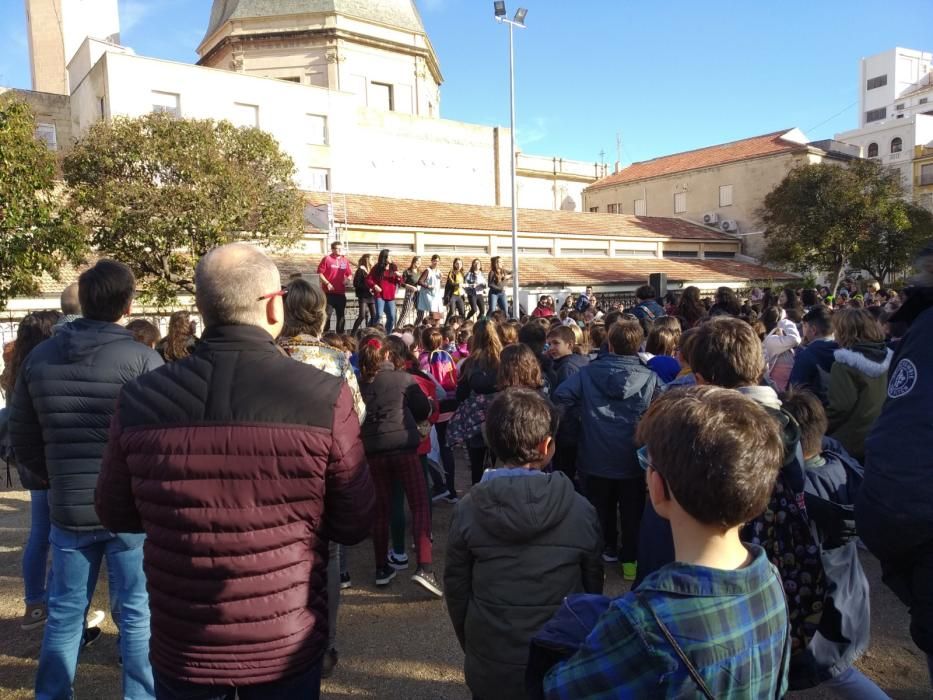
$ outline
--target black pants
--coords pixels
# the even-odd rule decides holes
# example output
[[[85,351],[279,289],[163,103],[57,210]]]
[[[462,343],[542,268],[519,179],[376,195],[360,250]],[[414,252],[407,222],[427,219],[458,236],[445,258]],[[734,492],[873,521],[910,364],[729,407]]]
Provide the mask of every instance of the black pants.
[[[482,478],[486,463],[488,448],[484,446],[480,447],[476,447],[468,446],[468,454],[471,470],[471,483],[475,486]]]
[[[327,305],[327,320],[325,326],[325,331],[330,328],[331,312],[335,312],[336,316],[336,325],[335,332],[341,334],[345,332],[345,319],[346,297],[344,294],[326,293]]]
[[[200,685],[171,678],[153,670],[156,700],[233,700],[238,697],[243,700],[259,700],[265,698],[275,698],[279,700],[318,700],[320,693],[322,662],[319,660],[309,669],[297,675],[280,680],[256,685],[224,686]]]
[[[471,319],[478,314],[478,319],[484,318],[486,314],[485,294],[478,294],[474,291],[473,293],[468,292],[467,298],[470,308],[468,315],[466,317],[467,320]]]
[[[451,297],[448,307],[448,318],[458,314],[461,318],[465,316],[465,310],[463,297],[455,295]]]
[[[368,326],[375,317],[375,307],[374,300],[371,296],[370,298],[358,298],[359,310],[357,318],[354,323],[351,332],[355,333],[361,326]]]
[[[586,495],[597,511],[603,535],[606,552],[617,553],[621,562],[636,562],[640,523],[646,500],[646,485],[644,476],[628,479],[614,479],[586,476]],[[621,549],[618,548],[619,538],[616,522],[617,512],[621,526]]]
[[[569,444],[564,443],[557,446],[553,459],[553,466],[554,470],[563,472],[571,481],[575,481],[577,469],[576,466],[577,448],[577,444],[573,443]]]

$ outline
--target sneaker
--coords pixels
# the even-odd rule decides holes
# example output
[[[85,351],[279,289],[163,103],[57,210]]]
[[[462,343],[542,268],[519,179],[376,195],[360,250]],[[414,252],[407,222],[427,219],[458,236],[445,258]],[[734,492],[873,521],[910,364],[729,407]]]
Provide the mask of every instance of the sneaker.
[[[328,678],[332,675],[334,670],[338,663],[339,659],[338,653],[335,648],[331,648],[323,655],[322,663],[321,678]]]
[[[456,494],[449,494],[443,498],[443,502],[450,504],[454,504],[458,503],[459,499]]]
[[[440,491],[432,496],[432,502],[437,502],[443,499],[446,499],[450,494],[449,490],[444,489]]]
[[[412,581],[420,585],[437,597],[443,597],[443,592],[439,585],[433,572],[426,572],[419,568],[411,578]]]
[[[87,648],[95,644],[99,640],[102,635],[102,630],[98,627],[89,627],[85,629],[81,643],[81,649]]]
[[[618,562],[618,558],[616,554],[607,550],[602,553],[602,560],[606,563],[614,563]]]
[[[396,570],[389,565],[385,565],[381,569],[377,570],[375,578],[375,584],[378,586],[387,586],[396,575]]]
[[[26,631],[38,628],[45,624],[47,620],[47,608],[45,603],[37,603],[35,604],[27,605],[25,613],[22,619],[21,629]]]
[[[388,562],[389,566],[396,570],[404,570],[408,568],[409,564],[409,556],[405,553],[397,553],[394,551],[390,551],[388,558]]]
[[[622,562],[621,569],[623,580],[628,581],[634,581],[637,576],[637,562]]]
[[[100,610],[96,610],[90,613],[89,613],[86,619],[86,628],[94,628],[99,627],[105,618],[105,613]]]
[[[352,583],[349,571],[340,574],[340,589],[343,590],[348,589],[352,587]]]

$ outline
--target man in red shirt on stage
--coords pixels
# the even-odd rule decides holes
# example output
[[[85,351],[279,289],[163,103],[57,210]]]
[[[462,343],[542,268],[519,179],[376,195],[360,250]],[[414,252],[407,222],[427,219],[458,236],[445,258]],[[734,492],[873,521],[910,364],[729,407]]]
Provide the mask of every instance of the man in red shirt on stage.
[[[327,320],[324,328],[329,330],[331,313],[336,311],[336,332],[343,334],[345,329],[346,286],[348,280],[352,279],[352,266],[349,261],[342,253],[342,244],[336,241],[331,244],[331,254],[323,258],[318,267],[317,271],[320,276],[322,288],[327,298]]]

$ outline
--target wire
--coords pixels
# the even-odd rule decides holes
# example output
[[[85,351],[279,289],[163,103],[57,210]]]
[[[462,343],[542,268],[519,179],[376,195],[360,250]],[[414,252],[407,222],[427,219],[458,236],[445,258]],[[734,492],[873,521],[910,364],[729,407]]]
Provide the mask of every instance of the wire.
[[[809,133],[833,120],[841,115],[846,112],[857,104],[858,104],[859,100],[857,99],[840,111],[825,120],[814,126],[807,129],[806,132]]]

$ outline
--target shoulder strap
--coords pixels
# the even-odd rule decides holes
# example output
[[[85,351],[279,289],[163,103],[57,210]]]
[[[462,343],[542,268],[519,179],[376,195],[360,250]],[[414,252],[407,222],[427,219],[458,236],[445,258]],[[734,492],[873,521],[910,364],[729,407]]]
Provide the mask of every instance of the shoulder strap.
[[[635,594],[636,598],[648,609],[663,635],[671,646],[683,664],[703,695],[709,700],[715,700],[715,697],[695,667],[689,659],[683,650],[675,640],[654,609],[647,600],[640,592],[636,591]]]

